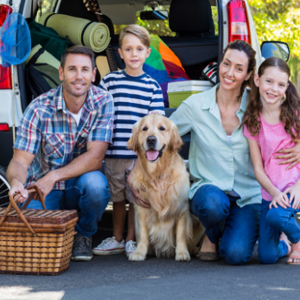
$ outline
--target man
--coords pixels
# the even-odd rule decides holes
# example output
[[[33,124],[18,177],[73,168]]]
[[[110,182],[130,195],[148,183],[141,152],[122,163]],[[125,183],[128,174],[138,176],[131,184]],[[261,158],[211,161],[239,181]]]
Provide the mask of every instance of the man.
[[[108,146],[112,139],[113,121],[113,100],[109,93],[90,84],[95,78],[96,71],[93,50],[83,46],[73,46],[65,51],[62,56],[59,74],[62,85],[38,97],[29,105],[24,114],[17,132],[17,138],[14,146],[15,152],[7,170],[7,177],[11,187],[9,194],[11,195],[19,191],[22,195],[18,202],[22,203],[27,199],[28,194],[25,188],[35,183],[46,199],[46,209],[76,209],[82,211],[76,226],[77,236],[75,237],[72,254],[72,259],[86,261],[92,259],[92,236],[97,230],[97,224],[101,217],[110,198],[108,184],[104,175],[99,171]],[[33,200],[27,208],[42,208],[40,202]]]

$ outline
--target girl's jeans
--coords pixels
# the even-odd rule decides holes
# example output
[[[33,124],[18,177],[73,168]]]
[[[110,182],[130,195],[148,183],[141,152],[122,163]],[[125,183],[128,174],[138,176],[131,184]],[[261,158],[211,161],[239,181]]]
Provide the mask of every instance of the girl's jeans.
[[[237,265],[245,263],[251,259],[253,249],[258,238],[259,230],[260,204],[250,204],[243,207],[240,207],[235,203],[238,198],[230,196],[214,185],[202,185],[197,191],[190,203],[192,213],[197,216],[206,229],[206,234],[211,242],[217,244],[221,236],[220,222],[225,221],[225,227],[220,244],[220,254],[226,259],[228,263]]]
[[[78,177],[65,181],[65,190],[52,190],[47,196],[45,200],[46,208],[51,210],[62,209],[73,209],[80,210],[81,214],[75,228],[78,234],[88,237],[92,236],[97,232],[98,224],[109,201],[110,195],[108,184],[106,177],[99,171],[94,171],[92,172],[86,173]],[[32,200],[27,208],[42,209],[40,201]]]
[[[270,201],[263,200],[261,208],[260,233],[258,252],[258,257],[261,263],[270,264],[277,262],[278,259],[287,255],[288,253],[288,247],[284,241],[279,241],[279,237],[282,231],[285,233],[291,243],[296,244],[300,239],[300,227],[295,217],[296,213],[300,211],[300,209],[296,210],[291,207],[288,207],[285,209],[278,205],[278,209],[273,207],[269,210]]]

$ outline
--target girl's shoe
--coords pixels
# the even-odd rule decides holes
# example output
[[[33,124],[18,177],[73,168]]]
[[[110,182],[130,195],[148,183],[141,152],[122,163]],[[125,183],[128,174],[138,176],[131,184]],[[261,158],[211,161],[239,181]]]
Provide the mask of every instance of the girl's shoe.
[[[121,242],[119,242],[114,238],[116,237],[112,237],[110,238],[106,238],[106,239],[102,241],[103,242],[93,249],[93,254],[98,255],[108,255],[115,254],[124,253],[125,249],[125,243],[123,239]]]
[[[287,262],[288,264],[295,265],[300,265],[300,240],[298,243],[294,244],[292,244],[291,254],[290,254],[288,259]]]
[[[282,232],[279,238],[279,240],[284,241],[286,244],[288,248],[288,254],[286,255],[290,255],[292,251],[292,249],[291,242],[290,242],[285,234],[285,233]]]

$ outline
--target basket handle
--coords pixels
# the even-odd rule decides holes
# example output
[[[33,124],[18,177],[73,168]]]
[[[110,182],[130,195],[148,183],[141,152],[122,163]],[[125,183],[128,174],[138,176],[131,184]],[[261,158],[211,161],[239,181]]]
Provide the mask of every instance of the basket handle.
[[[33,234],[34,235],[36,235],[36,233],[30,225],[21,211],[17,205],[15,201],[21,197],[21,194],[18,192],[9,197],[10,203],[9,205],[5,211],[0,221],[0,227],[13,206],[13,208],[14,208],[22,220],[28,228]],[[45,200],[41,193],[39,189],[36,185],[27,188],[29,194],[36,193],[38,194],[39,199],[41,202],[44,209],[46,210],[45,204]],[[31,195],[26,201],[24,205],[23,204],[23,208],[26,208],[29,203],[32,199],[33,199]]]

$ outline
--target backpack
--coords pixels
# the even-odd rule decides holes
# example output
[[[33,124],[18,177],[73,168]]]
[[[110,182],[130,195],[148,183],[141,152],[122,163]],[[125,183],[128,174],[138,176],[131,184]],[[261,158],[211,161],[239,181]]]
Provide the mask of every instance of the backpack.
[[[57,87],[61,82],[59,76],[58,70],[54,67],[46,63],[37,63],[37,60],[41,54],[45,51],[44,48],[40,48],[32,57],[28,62],[25,69],[25,73],[26,83],[30,93],[30,99],[33,99],[46,92],[53,88]]]

